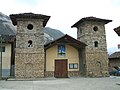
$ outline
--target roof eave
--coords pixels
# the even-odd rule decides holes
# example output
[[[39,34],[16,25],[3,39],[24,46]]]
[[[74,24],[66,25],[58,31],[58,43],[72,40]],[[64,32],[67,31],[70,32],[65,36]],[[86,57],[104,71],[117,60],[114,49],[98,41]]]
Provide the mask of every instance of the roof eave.
[[[71,42],[73,41],[76,42],[77,45],[80,45],[79,49],[81,47],[85,47],[85,46],[88,46],[86,44],[83,43],[66,34],[66,35],[63,36],[45,45],[44,45],[45,49],[48,49],[49,47],[54,46],[57,42],[59,42],[61,39],[68,37],[69,38],[72,39],[70,40]],[[71,40],[72,40],[72,41]]]
[[[120,57],[113,57],[108,59],[111,59],[109,60],[114,59],[120,59]]]
[[[50,16],[40,14],[26,13],[22,13],[20,14],[13,14],[9,15],[11,19],[14,26],[17,25],[17,19],[24,18],[37,19],[43,19],[43,27],[45,27],[47,23],[50,18]]]
[[[118,35],[119,37],[120,35],[120,26],[116,28],[114,28],[114,30]]]
[[[81,19],[73,25],[72,24],[71,28],[75,27],[79,27],[77,26],[79,25],[85,21],[89,21],[100,22],[104,22],[102,23],[106,24],[110,22],[112,22],[112,20],[105,19],[95,18],[93,19],[83,18]]]

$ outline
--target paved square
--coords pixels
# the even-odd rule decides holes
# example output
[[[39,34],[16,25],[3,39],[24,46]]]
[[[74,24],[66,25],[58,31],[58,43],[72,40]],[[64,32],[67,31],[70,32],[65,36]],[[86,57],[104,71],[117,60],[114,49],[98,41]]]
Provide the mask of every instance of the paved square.
[[[120,77],[115,77],[99,78],[86,78],[78,77],[80,78],[76,77],[78,78],[71,78],[59,79],[53,78],[41,79],[33,81],[11,81],[13,80],[9,81],[3,81],[5,80],[0,81],[0,90],[120,90]]]

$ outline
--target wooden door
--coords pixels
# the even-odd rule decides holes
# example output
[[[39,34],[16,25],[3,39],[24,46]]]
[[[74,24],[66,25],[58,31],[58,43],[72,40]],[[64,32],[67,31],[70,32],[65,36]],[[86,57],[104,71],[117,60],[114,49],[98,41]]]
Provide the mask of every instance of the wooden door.
[[[67,60],[55,60],[55,73],[54,74],[56,78],[67,78],[68,77],[67,64]]]

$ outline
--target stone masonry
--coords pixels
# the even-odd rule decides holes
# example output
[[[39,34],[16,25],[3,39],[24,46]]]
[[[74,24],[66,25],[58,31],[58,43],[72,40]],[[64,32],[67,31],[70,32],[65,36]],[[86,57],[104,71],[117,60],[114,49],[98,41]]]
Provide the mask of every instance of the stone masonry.
[[[17,26],[16,42],[16,46],[15,61],[15,77],[18,78],[40,78],[44,77],[44,57],[45,59],[44,52],[44,39],[43,35],[44,36],[43,30],[44,24],[43,26],[44,22],[44,18],[42,17],[41,19],[41,15],[36,14],[38,15],[36,15],[31,13],[27,13],[23,14],[12,15],[10,16],[12,20],[12,21],[14,25],[15,20],[13,19],[16,18]],[[35,16],[37,17],[34,17]]]
[[[22,14],[14,14],[10,15],[10,17],[14,25],[17,25],[16,43],[15,60],[15,77],[18,78],[41,78],[51,76],[51,78],[54,74],[54,72],[45,72],[45,62],[44,43],[44,37],[43,28],[47,23],[48,19],[49,21],[50,16],[47,16],[39,14],[28,13],[24,13]],[[80,72],[69,72],[69,75],[72,76],[79,76],[77,75],[81,74],[81,76],[100,77],[109,76],[108,71],[108,58],[106,42],[105,25],[106,24],[112,21],[113,20],[109,20],[92,17],[85,17],[87,18],[83,18],[73,25],[72,27],[77,27],[77,39],[86,44],[87,45],[86,48],[83,48],[79,50],[80,55]]]
[[[108,57],[107,50],[106,41],[105,26],[103,26],[109,22],[111,22],[111,20],[99,19],[100,18],[90,17],[86,17],[88,18],[83,18],[71,27],[77,27],[77,39],[84,43],[88,45],[86,48],[85,55],[86,55],[86,59],[84,63],[85,64],[86,76],[97,77],[101,77],[110,75],[108,73]]]

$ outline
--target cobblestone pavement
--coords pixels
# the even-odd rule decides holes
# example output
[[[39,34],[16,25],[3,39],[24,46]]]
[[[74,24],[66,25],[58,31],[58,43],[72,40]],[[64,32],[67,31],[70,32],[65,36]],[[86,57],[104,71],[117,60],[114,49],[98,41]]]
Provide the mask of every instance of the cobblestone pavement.
[[[35,80],[34,81],[30,80],[23,81],[21,80],[10,80],[6,81],[4,80],[0,81],[0,90],[120,90],[120,77],[115,77],[99,78],[86,78],[78,77],[76,78],[67,78],[63,79],[62,77],[62,79],[50,78]]]

